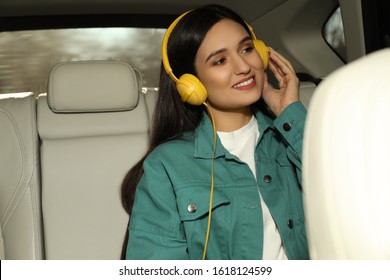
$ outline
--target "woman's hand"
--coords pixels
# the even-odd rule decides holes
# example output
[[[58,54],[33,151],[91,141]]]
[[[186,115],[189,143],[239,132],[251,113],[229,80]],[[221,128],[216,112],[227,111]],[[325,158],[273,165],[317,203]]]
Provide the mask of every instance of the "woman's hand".
[[[271,49],[269,64],[269,68],[272,72],[279,83],[279,89],[276,89],[269,86],[268,79],[266,73],[265,74],[263,92],[262,96],[264,100],[276,116],[279,116],[288,105],[299,100],[299,80],[296,75],[291,63],[275,50]]]

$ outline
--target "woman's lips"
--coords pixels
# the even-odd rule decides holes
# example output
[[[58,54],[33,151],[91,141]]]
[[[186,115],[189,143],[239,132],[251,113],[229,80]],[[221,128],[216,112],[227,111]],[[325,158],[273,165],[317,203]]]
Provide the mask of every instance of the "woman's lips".
[[[234,85],[233,84],[233,88],[238,89],[244,89],[242,90],[248,89],[253,87],[256,83],[254,76],[251,77],[246,79],[245,79]]]

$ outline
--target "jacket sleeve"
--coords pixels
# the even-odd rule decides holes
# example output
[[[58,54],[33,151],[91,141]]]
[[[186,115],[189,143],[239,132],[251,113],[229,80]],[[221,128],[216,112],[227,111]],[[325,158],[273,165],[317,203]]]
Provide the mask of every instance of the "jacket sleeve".
[[[148,157],[144,163],[144,174],[137,188],[136,193],[135,200],[129,227],[129,237],[126,254],[126,259],[151,260],[176,259],[174,260],[188,259],[187,246],[181,221],[178,212],[174,191],[168,176],[161,161],[154,157]]]
[[[274,120],[274,124],[277,129],[283,137],[288,145],[287,152],[287,156],[292,163],[296,168],[298,180],[302,186],[302,159],[303,139],[306,116],[306,110],[304,106],[301,102],[297,101],[289,105],[282,113],[279,117]]]

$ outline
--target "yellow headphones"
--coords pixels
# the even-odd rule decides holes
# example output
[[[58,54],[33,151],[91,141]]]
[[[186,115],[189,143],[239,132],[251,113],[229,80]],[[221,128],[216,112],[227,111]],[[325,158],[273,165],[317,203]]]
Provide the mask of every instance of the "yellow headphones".
[[[187,11],[174,20],[167,30],[164,36],[162,43],[162,60],[164,68],[167,73],[176,84],[177,91],[181,97],[181,100],[188,103],[192,105],[203,105],[207,98],[207,92],[204,86],[200,80],[195,76],[191,74],[184,74],[178,79],[174,74],[169,62],[167,50],[168,40],[172,31],[183,16],[187,14],[190,11]],[[269,60],[270,49],[265,45],[263,41],[257,39],[252,27],[248,23],[247,25],[249,29],[251,37],[253,38],[254,46],[261,58],[264,64],[264,69],[267,69]]]

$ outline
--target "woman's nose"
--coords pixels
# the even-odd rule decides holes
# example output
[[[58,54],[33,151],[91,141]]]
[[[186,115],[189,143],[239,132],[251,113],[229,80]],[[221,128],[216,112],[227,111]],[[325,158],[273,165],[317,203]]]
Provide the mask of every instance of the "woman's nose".
[[[244,58],[239,55],[238,54],[234,60],[235,74],[240,75],[246,75],[250,73],[251,69],[251,67],[249,63]]]

